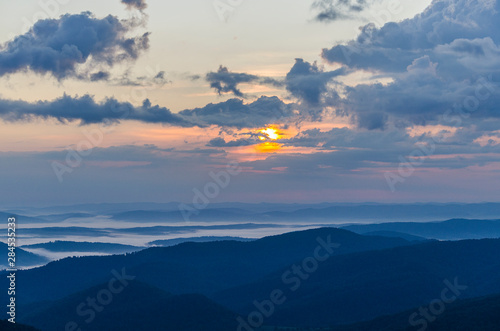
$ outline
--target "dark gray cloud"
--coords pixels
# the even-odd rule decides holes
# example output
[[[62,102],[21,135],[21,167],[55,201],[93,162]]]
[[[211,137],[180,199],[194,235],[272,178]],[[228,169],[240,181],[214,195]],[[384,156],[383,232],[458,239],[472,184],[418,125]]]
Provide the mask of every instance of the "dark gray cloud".
[[[267,97],[263,96],[253,102],[246,104],[240,99],[232,99],[216,104],[209,104],[202,108],[198,108],[190,110],[183,110],[178,114],[184,117],[203,125],[211,125],[226,126],[240,128],[252,128],[264,126],[273,123],[293,118],[297,118],[301,115],[294,110],[294,104],[286,104],[277,97]]]
[[[57,19],[46,19],[36,22],[29,32],[16,37],[1,47],[0,52],[0,76],[29,70],[41,74],[51,74],[60,80],[70,77],[79,77],[77,70],[79,65],[90,62],[95,65],[104,65],[111,66],[115,63],[137,58],[141,52],[149,48],[149,32],[132,38],[127,36],[137,26],[129,21],[124,21],[110,15],[101,19],[95,18],[89,11],[74,15],[66,14]]]
[[[225,139],[219,137],[217,138],[211,139],[207,145],[209,147],[239,147],[252,145],[257,143],[257,141],[255,140],[243,138],[226,142]]]
[[[90,76],[90,80],[94,82],[95,81],[106,81],[108,80],[110,76],[109,72],[102,71],[98,71],[100,72],[92,73]]]
[[[151,104],[150,100],[145,100],[142,105],[138,107],[126,102],[120,102],[110,97],[102,102],[96,102],[92,96],[74,97],[65,95],[61,98],[51,101],[41,101],[33,103],[19,100],[8,100],[0,99],[0,118],[6,121],[30,121],[36,118],[48,119],[53,117],[61,122],[79,121],[83,124],[118,122],[126,120],[135,120],[147,123],[157,123],[185,127],[192,127],[196,126],[203,127],[214,125],[223,127],[250,128],[258,127],[279,121],[292,118],[298,118],[299,114],[293,110],[293,105],[284,104],[278,97],[262,97],[251,103],[245,104],[241,99],[231,99],[222,103],[210,104],[202,108],[184,110],[177,114],[173,113],[167,108]]]
[[[147,8],[147,4],[146,4],[145,0],[121,0],[122,3],[127,5],[128,8],[134,8],[142,11],[143,10]]]
[[[229,72],[228,68],[221,65],[217,72],[211,72],[206,75],[206,80],[210,83],[210,87],[215,89],[220,96],[224,93],[232,93],[237,96],[243,97],[243,93],[238,89],[238,85],[242,83],[248,83],[257,81],[259,77],[254,75],[250,75],[245,73],[237,73]]]
[[[362,11],[369,5],[374,1],[368,0],[315,0],[312,6],[313,10],[317,12],[315,20],[322,22],[330,22],[338,20],[352,18],[354,14],[358,13]]]
[[[398,23],[391,22],[378,29],[372,23],[364,27],[358,38],[344,45],[339,45],[323,51],[323,58],[332,63],[345,65],[352,70],[361,70],[370,71],[380,76],[392,78],[392,82],[384,84],[361,84],[356,86],[344,87],[343,97],[333,101],[332,105],[342,114],[353,116],[360,127],[370,129],[385,129],[388,122],[401,126],[433,124],[460,125],[467,118],[498,118],[497,104],[500,100],[500,2],[493,1],[441,0],[433,2],[422,14]],[[454,112],[453,116],[448,115],[450,110]]]
[[[97,102],[89,95],[74,98],[70,96],[65,95],[62,97],[52,101],[40,101],[35,103],[31,103],[24,101],[0,100],[0,117],[7,121],[28,121],[34,118],[54,118],[62,122],[81,121],[81,124],[103,123],[110,122],[118,122],[122,120],[136,120],[148,123],[162,123],[183,126],[193,126],[187,120],[173,113],[166,108],[153,105],[146,99],[140,107],[136,107],[129,103],[125,102],[120,102],[112,98],[107,99],[101,103]]]
[[[227,67],[221,65],[217,71],[218,72],[210,72],[205,76],[206,81],[210,83],[210,87],[216,90],[219,95],[226,93],[231,93],[239,97],[245,97],[244,93],[237,86],[243,83],[254,83],[262,85],[282,86],[282,82],[269,77],[262,77],[245,73],[240,73],[230,72]],[[199,76],[192,76],[194,80],[199,79]]]
[[[328,83],[332,81],[333,78],[345,74],[346,70],[343,68],[333,71],[327,72],[318,67],[316,63],[310,63],[299,58],[297,58],[294,65],[286,76],[285,81],[286,89],[295,97],[305,102],[310,105],[319,105],[321,101],[321,95],[328,91],[327,87]]]
[[[331,62],[347,65],[353,68],[391,72],[404,72],[409,65],[416,59],[427,55],[434,61],[445,59],[443,45],[455,44],[452,48],[462,56],[480,56],[484,55],[480,45],[474,46],[470,43],[477,39],[490,38],[496,45],[500,40],[500,4],[496,1],[439,0],[434,2],[422,13],[412,18],[398,23],[390,22],[378,29],[373,23],[366,25],[359,36],[346,44],[323,50],[323,58]],[[444,69],[451,67],[442,63]],[[449,59],[456,65],[456,59]]]
[[[264,77],[243,73],[230,72],[228,68],[221,65],[217,72],[211,72],[206,75],[205,79],[210,83],[210,87],[215,89],[218,94],[231,93],[239,97],[245,97],[244,93],[237,87],[241,84],[248,83],[278,87],[285,87],[288,92],[294,97],[305,103],[309,106],[317,106],[321,103],[323,94],[328,91],[327,86],[335,77],[346,74],[347,70],[344,67],[334,71],[325,71],[315,63],[310,63],[300,58],[296,58],[294,64],[283,80],[279,80],[271,77]]]

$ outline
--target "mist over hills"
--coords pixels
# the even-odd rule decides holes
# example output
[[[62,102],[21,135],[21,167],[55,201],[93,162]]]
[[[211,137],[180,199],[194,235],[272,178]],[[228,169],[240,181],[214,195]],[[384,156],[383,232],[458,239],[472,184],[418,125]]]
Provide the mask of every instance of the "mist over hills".
[[[236,237],[224,236],[226,237],[208,236],[203,237],[179,238],[172,239],[160,240],[153,241],[148,244],[154,246],[161,246],[165,247],[172,246],[186,242],[202,242],[225,241],[252,241],[256,239]]]
[[[500,214],[500,203],[476,203],[472,204],[460,203],[434,203],[396,204],[358,203],[283,204],[221,203],[212,203],[205,208],[197,210],[197,213],[190,216],[190,221],[196,221],[281,222],[320,222],[329,221],[337,223],[362,222],[369,222],[385,220],[404,221],[441,221],[454,218],[497,219]],[[60,222],[70,218],[89,218],[101,215],[111,219],[129,222],[150,222],[154,221],[173,222],[186,221],[185,216],[180,209],[180,203],[140,203],[118,204],[90,204],[53,207],[16,209],[15,212],[20,220],[26,223],[36,223],[44,221]]]
[[[27,251],[21,248],[15,248],[16,258],[16,263],[17,267],[22,267],[20,268],[38,266],[43,265],[49,262],[47,258]],[[0,242],[0,250],[5,253],[5,259],[2,259],[2,262],[0,262],[0,269],[4,269],[8,268],[7,254],[9,245]]]
[[[275,206],[273,210],[256,208],[252,205],[243,205],[238,208],[234,206],[230,208],[214,206],[198,211],[197,215],[190,216],[190,220],[217,221],[229,220],[236,221],[259,221],[276,222],[280,221],[297,222],[306,220],[310,222],[321,222],[326,220],[335,222],[368,221],[380,220],[381,216],[386,220],[408,221],[412,220],[416,221],[443,220],[454,218],[496,218],[500,213],[500,203],[483,203],[481,204],[393,204],[389,205],[379,204],[351,204],[343,205],[339,204],[327,205],[304,206],[298,205],[285,207],[281,205]],[[176,210],[136,210],[109,214],[115,220],[141,222],[162,220],[165,221],[180,221],[185,220],[182,211]]]
[[[23,225],[18,231],[22,243],[25,237],[36,242],[18,247],[18,259],[28,266],[42,267],[19,271],[17,275],[20,322],[36,327],[43,331],[58,330],[73,316],[81,298],[90,296],[108,283],[114,272],[124,272],[135,277],[128,296],[118,297],[90,324],[80,321],[89,330],[133,330],[142,325],[150,329],[183,331],[200,330],[236,330],[256,309],[256,303],[267,302],[273,290],[280,289],[287,299],[264,318],[261,331],[280,329],[284,327],[336,330],[413,330],[404,315],[418,307],[427,305],[439,295],[448,281],[468,287],[457,296],[460,301],[449,306],[449,314],[442,316],[444,322],[429,326],[430,330],[454,324],[446,319],[456,319],[470,311],[484,317],[486,327],[500,324],[488,315],[493,313],[485,301],[496,307],[495,295],[500,295],[500,263],[497,256],[500,246],[500,239],[500,221],[496,209],[500,204],[428,204],[396,205],[390,214],[387,205],[371,204],[320,204],[315,206],[268,204],[215,205],[201,211],[197,222],[186,223],[174,204],[166,205],[171,210],[159,210],[159,204],[139,204],[127,205],[104,204],[100,205],[84,205],[76,212],[60,209],[27,211],[28,217],[18,216],[18,222]],[[141,312],[148,318],[147,322],[132,319],[127,325],[120,321],[114,324],[120,314],[133,314],[133,303],[148,298],[152,299]],[[318,250],[328,247],[332,250],[325,261],[317,261],[314,272],[298,273]],[[115,255],[65,258],[51,262],[47,258],[28,251],[69,254],[88,253]],[[470,219],[461,218],[441,219],[462,212],[475,217]],[[125,244],[129,237],[144,238],[138,245]],[[283,233],[259,238],[243,238],[248,235],[270,233]],[[389,212],[374,225],[375,213]],[[472,325],[474,319],[462,319],[465,325]],[[5,277],[0,277],[0,286],[7,286]],[[405,213],[413,213],[402,221],[398,218]],[[58,311],[62,313],[56,318],[48,318]],[[478,215],[493,215],[490,220]],[[191,324],[186,322],[196,316]],[[90,238],[99,238],[97,243]]]
[[[170,247],[156,247],[125,255],[93,257],[68,258],[50,263],[43,267],[19,272],[18,276],[19,288],[17,296],[22,302],[28,303],[43,300],[52,300],[61,298],[69,294],[103,282],[108,278],[111,270],[126,268],[128,272],[137,276],[137,280],[176,294],[187,293],[209,294],[228,287],[243,284],[268,273],[282,266],[291,264],[312,254],[318,245],[317,237],[329,238],[340,245],[332,254],[341,254],[406,245],[412,245],[408,241],[398,238],[391,238],[363,236],[344,230],[332,228],[323,228],[269,237],[249,242],[223,241],[204,243],[185,243]],[[35,279],[43,279],[46,287],[39,287]],[[6,280],[0,279],[0,284]]]
[[[117,298],[89,330],[98,330],[117,318],[119,313],[134,309],[137,300],[148,300],[141,292],[150,293],[152,305],[146,304],[150,326],[163,325],[158,330],[170,330],[166,324],[172,317],[174,306],[185,307],[189,315],[175,314],[187,318],[196,312],[197,307],[204,312],[215,310],[211,319],[234,328],[237,314],[244,319],[256,309],[255,302],[265,302],[273,290],[280,289],[286,299],[265,321],[265,325],[308,327],[322,327],[367,321],[382,315],[396,314],[429,303],[439,295],[448,282],[456,283],[460,290],[459,299],[465,299],[500,293],[500,262],[497,256],[500,249],[500,239],[452,241],[410,241],[399,238],[357,234],[343,229],[321,228],[272,236],[249,242],[228,241],[188,242],[168,247],[155,247],[124,255],[69,258],[50,263],[43,267],[18,272],[18,300],[24,304],[18,308],[23,323],[36,326],[43,330],[52,330],[67,322],[81,298],[92,294],[119,273],[133,276],[138,285],[131,287],[131,301]],[[303,277],[291,272],[295,266],[301,266],[304,273],[305,263],[318,252],[327,252],[329,247],[331,254]],[[181,322],[185,319],[180,317],[178,330],[199,330]],[[57,311],[62,311],[61,318],[47,318]],[[173,303],[173,296],[186,304]],[[5,277],[0,277],[0,286],[5,286]],[[193,292],[199,295],[185,297]],[[38,285],[42,280],[44,287]]]
[[[42,249],[53,252],[96,252],[114,254],[119,254],[128,253],[140,250],[146,247],[139,247],[130,245],[114,244],[110,243],[88,242],[55,241],[50,242],[37,244],[27,245],[22,246],[22,248],[27,249]]]

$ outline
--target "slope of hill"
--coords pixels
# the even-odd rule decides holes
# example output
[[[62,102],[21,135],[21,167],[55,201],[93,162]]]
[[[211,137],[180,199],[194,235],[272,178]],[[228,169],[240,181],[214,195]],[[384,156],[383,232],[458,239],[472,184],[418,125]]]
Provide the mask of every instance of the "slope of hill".
[[[380,236],[387,237],[391,237],[402,238],[409,241],[424,241],[429,240],[426,238],[412,235],[404,233],[393,231],[371,231],[373,232],[369,232],[363,233],[363,235]]]
[[[39,330],[27,325],[20,324],[16,322],[15,324],[10,322],[6,320],[0,320],[0,330],[5,331],[39,331]]]
[[[25,303],[58,299],[75,292],[106,281],[113,269],[120,270],[125,267],[129,273],[137,276],[137,280],[153,285],[175,294],[186,293],[194,293],[209,294],[230,287],[247,283],[311,255],[319,245],[318,238],[340,244],[340,246],[332,251],[333,255],[387,248],[411,244],[403,239],[363,236],[344,230],[332,228],[323,228],[285,234],[248,242],[225,241],[205,243],[186,243],[170,247],[157,247],[126,255],[94,257],[68,258],[50,263],[43,267],[18,273],[19,291],[16,296]],[[7,280],[0,278],[0,286]],[[45,286],[39,286],[41,281]]]
[[[29,245],[23,245],[22,248],[29,249],[44,249],[53,252],[96,252],[114,254],[120,254],[134,252],[142,249],[145,247],[140,247],[128,245],[116,244],[108,243],[86,242],[58,241]]]
[[[154,287],[134,281],[127,281],[126,285],[112,285],[120,290],[113,294],[109,289],[109,282],[69,296],[55,302],[48,306],[22,316],[21,321],[27,324],[36,326],[44,331],[52,331],[67,330],[68,325],[79,326],[82,330],[95,331],[134,331],[141,330],[188,331],[236,331],[236,315],[201,295],[190,294],[175,296]],[[112,294],[108,297],[100,294],[106,292]],[[89,302],[87,298],[96,299],[95,303]],[[80,314],[76,313],[79,306]]]
[[[28,267],[39,266],[48,263],[49,261],[48,259],[42,256],[26,251],[21,248],[16,248],[16,265],[19,269],[19,267]],[[8,245],[0,241],[0,251],[5,253],[5,258],[0,263],[0,269],[6,269],[8,261],[7,262]]]
[[[414,321],[414,326],[410,325],[410,316],[419,310],[419,307],[394,315],[380,317],[370,321],[330,329],[329,331],[362,331],[366,330],[377,331],[394,331],[398,330],[413,331],[418,330],[424,327],[430,331],[448,330],[459,331],[495,331],[500,330],[500,295],[483,297],[458,301],[447,306],[441,315],[435,316],[435,321],[432,317],[430,322],[421,316]]]
[[[204,236],[202,237],[198,237],[180,238],[161,240],[156,240],[148,243],[148,245],[154,246],[158,246],[167,247],[187,242],[199,242],[197,243],[203,242],[226,241],[253,241],[254,239],[235,237],[226,236],[222,237],[214,236]]]
[[[255,310],[254,301],[268,300],[273,290],[281,289],[287,298],[267,320],[272,325],[283,325],[323,327],[366,320],[385,314],[393,314],[415,306],[427,304],[440,295],[447,281],[468,287],[460,292],[460,298],[488,295],[500,292],[500,261],[497,256],[500,249],[500,239],[485,239],[454,242],[431,242],[379,251],[372,251],[338,256],[334,256],[318,265],[317,270],[311,273],[305,273],[303,264],[302,275],[287,268],[266,276],[255,282],[226,290],[211,296],[214,300],[235,311],[245,315]]]
[[[361,234],[376,231],[394,231],[422,237],[430,239],[447,240],[475,239],[490,238],[500,238],[500,220],[486,220],[464,219],[453,219],[441,222],[427,222],[423,223],[411,222],[399,222],[375,224],[349,225],[341,228]]]

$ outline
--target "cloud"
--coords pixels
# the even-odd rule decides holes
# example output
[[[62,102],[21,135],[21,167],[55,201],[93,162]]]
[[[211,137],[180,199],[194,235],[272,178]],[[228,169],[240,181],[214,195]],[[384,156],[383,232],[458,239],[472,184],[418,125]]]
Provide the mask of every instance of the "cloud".
[[[315,20],[322,22],[330,22],[345,19],[352,18],[354,13],[358,13],[364,10],[373,1],[367,0],[315,0],[312,6],[313,9],[318,12],[315,17]]]
[[[122,120],[136,120],[148,123],[161,123],[182,126],[193,126],[188,121],[170,111],[166,108],[157,106],[152,106],[149,100],[145,100],[141,107],[136,107],[129,103],[125,102],[120,102],[112,98],[107,99],[102,102],[97,102],[89,95],[74,98],[65,94],[63,97],[52,101],[40,101],[35,103],[31,103],[24,101],[0,100],[0,117],[6,121],[29,121],[35,118],[44,118],[42,119],[54,118],[64,123],[66,122],[79,121],[83,124],[118,122]]]
[[[260,127],[268,124],[290,119],[299,119],[299,114],[293,108],[293,104],[286,104],[277,97],[262,97],[251,103],[245,104],[241,99],[232,99],[218,104],[209,104],[202,108],[184,110],[176,114],[164,107],[153,105],[146,99],[141,106],[135,106],[127,102],[120,102],[113,98],[109,98],[101,102],[96,102],[92,96],[72,97],[65,94],[63,97],[50,101],[29,102],[0,99],[0,118],[8,122],[21,121],[31,121],[37,118],[47,119],[53,118],[63,123],[77,121],[84,125],[96,123],[116,123],[126,120],[135,120],[147,123],[156,123],[184,127],[205,127],[213,125],[224,127],[249,128]]]
[[[310,105],[319,105],[321,101],[321,97],[323,93],[327,92],[327,85],[334,77],[345,74],[346,70],[342,68],[334,71],[326,72],[315,63],[310,63],[299,58],[297,58],[295,64],[287,74],[285,80],[286,89],[295,97],[305,102]]]
[[[279,80],[271,77],[265,77],[243,73],[230,72],[227,67],[221,65],[217,72],[210,72],[205,76],[206,81],[210,83],[210,87],[215,89],[218,94],[231,93],[239,97],[245,97],[245,94],[240,90],[238,86],[245,83],[250,84],[267,85],[276,87],[280,87],[284,86],[289,93],[294,97],[304,102],[308,105],[318,106],[321,102],[322,95],[328,91],[327,86],[335,77],[346,74],[345,68],[341,68],[334,71],[325,71],[315,63],[310,63],[300,58],[296,58],[294,64],[283,80]]]
[[[90,75],[90,80],[94,82],[95,81],[100,81],[104,80],[106,81],[108,80],[110,76],[109,72],[101,71],[94,73]]]
[[[500,100],[499,92],[500,86],[500,3],[496,1],[436,0],[421,14],[398,23],[390,22],[379,28],[372,24],[366,25],[359,36],[346,44],[323,50],[322,57],[331,63],[344,65],[351,70],[364,70],[393,80],[388,83],[365,83],[354,86],[344,86],[343,97],[332,101],[332,105],[341,114],[352,116],[361,128],[374,129],[386,129],[389,122],[397,126],[405,126],[430,124],[461,125],[466,119],[491,118],[498,118],[497,105]],[[449,111],[453,111],[453,115],[449,117]],[[455,118],[461,115],[461,120]],[[454,118],[451,124],[450,117]]]
[[[240,99],[232,99],[216,104],[209,104],[202,108],[198,108],[190,110],[183,110],[178,114],[201,125],[211,125],[226,126],[240,128],[251,128],[260,127],[281,121],[298,119],[300,115],[294,109],[294,104],[286,104],[277,97],[267,97],[263,96],[251,103],[246,104]]]
[[[229,72],[228,68],[221,65],[217,72],[211,72],[206,75],[206,80],[210,83],[210,87],[215,89],[219,95],[230,92],[239,97],[243,97],[243,93],[236,87],[242,83],[249,83],[258,80],[257,76],[244,73],[237,73]]]
[[[248,139],[243,138],[231,141],[226,142],[223,138],[218,137],[209,141],[209,143],[205,146],[210,147],[239,147],[252,145],[256,143],[258,141],[254,140]]]
[[[206,81],[210,83],[210,87],[216,90],[219,95],[226,93],[231,93],[239,97],[246,97],[238,87],[238,85],[244,83],[252,83],[266,85],[281,86],[282,83],[272,78],[266,77],[261,77],[245,73],[240,73],[230,72],[227,67],[221,65],[217,71],[218,72],[210,72],[205,76]],[[198,76],[193,76],[193,80],[199,78]]]
[[[422,13],[412,18],[398,23],[390,22],[378,29],[374,24],[366,25],[358,37],[344,45],[339,45],[323,50],[323,58],[329,62],[347,65],[352,68],[371,70],[375,71],[380,70],[388,72],[404,72],[409,65],[416,59],[428,55],[432,61],[442,58],[443,53],[438,46],[452,43],[460,39],[467,40],[490,38],[497,44],[500,40],[500,7],[498,1],[482,0],[478,1],[458,0],[436,0]],[[476,56],[481,54],[469,51],[474,49],[462,48],[465,52]]]
[[[127,5],[127,6],[129,9],[134,8],[141,11],[147,8],[147,4],[146,4],[145,0],[121,0],[122,3]]]
[[[39,74],[50,74],[60,80],[71,77],[76,78],[82,77],[77,72],[78,66],[88,62],[94,65],[103,65],[112,66],[116,63],[136,59],[140,53],[149,48],[149,32],[132,38],[127,36],[137,25],[128,21],[120,20],[116,17],[110,15],[101,19],[95,18],[89,11],[74,15],[66,14],[57,19],[45,19],[36,22],[28,33],[18,36],[8,42],[0,49],[0,76],[19,72],[32,71]]]

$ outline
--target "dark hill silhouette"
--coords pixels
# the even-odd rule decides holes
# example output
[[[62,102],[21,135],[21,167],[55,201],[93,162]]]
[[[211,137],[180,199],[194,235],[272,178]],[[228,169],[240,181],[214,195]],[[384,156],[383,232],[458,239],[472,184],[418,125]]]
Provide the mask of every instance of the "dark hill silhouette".
[[[440,295],[446,279],[452,282],[457,278],[459,284],[468,286],[467,290],[461,292],[460,298],[474,297],[493,294],[500,292],[500,261],[497,256],[500,249],[500,239],[485,239],[453,242],[431,242],[379,251],[371,251],[332,257],[319,265],[318,270],[310,275],[295,292],[290,290],[291,285],[283,283],[282,276],[289,267],[267,276],[256,282],[223,291],[212,296],[214,300],[239,313],[246,314],[254,310],[253,302],[269,299],[269,294],[275,289],[282,289],[287,299],[267,321],[273,325],[283,325],[323,327],[366,320],[385,314],[393,314],[415,306],[427,304]]]
[[[451,330],[456,331],[496,331],[500,330],[500,295],[463,300],[460,300],[447,306],[445,311],[433,321],[427,324],[426,330],[431,331]],[[419,307],[394,315],[380,317],[368,322],[364,322],[346,326],[333,328],[328,331],[363,331],[367,330],[374,331],[394,331],[398,330],[411,331],[419,330],[424,325],[411,326],[409,322],[409,316],[418,311]]]
[[[40,331],[40,330],[33,328],[33,327],[17,323],[17,320],[15,324],[10,322],[6,320],[0,320],[0,330],[3,331]]]
[[[404,233],[393,231],[371,231],[373,232],[367,232],[362,234],[365,235],[379,236],[388,237],[393,237],[402,238],[409,241],[424,241],[429,240],[426,238],[412,235]]]
[[[190,331],[236,331],[236,315],[205,297],[197,294],[172,295],[154,287],[134,281],[128,281],[128,285],[124,287],[120,293],[114,294],[108,304],[101,304],[97,301],[98,309],[94,311],[95,317],[88,324],[85,320],[92,317],[92,313],[86,311],[94,309],[87,302],[87,298],[98,298],[98,293],[104,289],[108,289],[108,283],[71,295],[27,315],[23,315],[21,321],[39,328],[44,331],[56,331],[65,330],[66,323],[73,322],[79,325],[83,330],[94,331],[135,331],[139,330]],[[77,314],[76,309],[83,302],[84,304],[81,311],[83,316]]]
[[[282,268],[311,255],[318,246],[317,237],[327,240],[329,235],[332,242],[340,243],[340,247],[331,252],[336,255],[412,244],[399,238],[363,236],[344,230],[332,228],[321,228],[275,236],[249,242],[224,241],[205,243],[186,243],[175,246],[151,248],[127,255],[69,258],[50,263],[43,267],[24,271],[18,273],[19,291],[16,296],[23,302],[27,303],[45,300],[54,300],[106,281],[109,277],[111,270],[120,270],[125,267],[129,273],[137,276],[137,280],[156,286],[174,294],[193,293],[210,294],[223,289],[247,283],[260,278],[273,271]],[[0,286],[7,281],[0,276]]]

